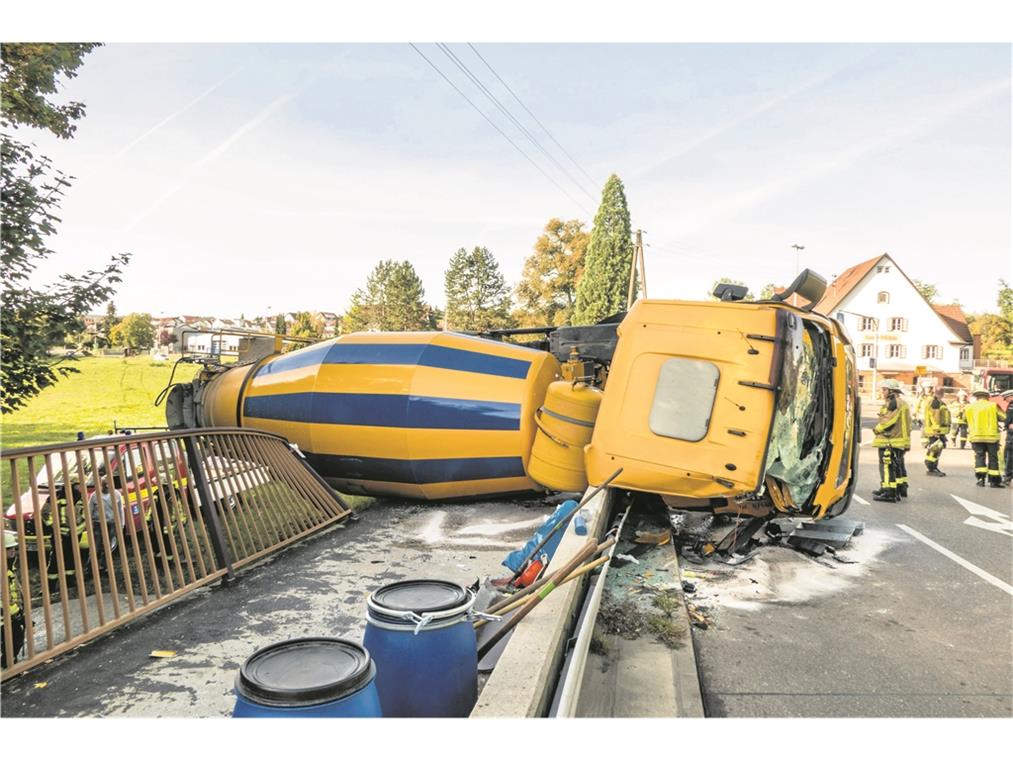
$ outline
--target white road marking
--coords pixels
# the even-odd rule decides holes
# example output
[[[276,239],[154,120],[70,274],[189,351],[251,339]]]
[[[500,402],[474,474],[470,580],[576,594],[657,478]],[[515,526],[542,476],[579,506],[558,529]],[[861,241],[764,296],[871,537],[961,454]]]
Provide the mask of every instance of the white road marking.
[[[856,494],[852,498],[860,504],[866,506],[870,505],[870,502],[861,497]]]
[[[950,495],[973,516],[965,520],[964,524],[1001,534],[1013,537],[1013,522],[1005,514],[952,494]],[[980,518],[988,518],[986,521]]]
[[[913,529],[903,524],[896,524],[899,528],[975,574],[1000,589],[1013,596],[1013,586],[992,575],[940,545]]]

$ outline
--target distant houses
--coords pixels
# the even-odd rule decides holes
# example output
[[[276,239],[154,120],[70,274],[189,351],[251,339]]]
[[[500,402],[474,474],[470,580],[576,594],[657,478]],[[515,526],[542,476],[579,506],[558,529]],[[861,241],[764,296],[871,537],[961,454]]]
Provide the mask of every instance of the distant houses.
[[[868,387],[874,366],[880,379],[892,378],[911,385],[920,377],[938,379],[945,386],[969,386],[969,372],[973,369],[975,356],[974,343],[963,311],[958,304],[940,305],[929,302],[891,256],[883,254],[852,266],[834,279],[815,308],[817,312],[833,316],[843,323],[853,342],[863,386]]]
[[[155,335],[154,350],[166,353],[177,353],[183,350],[199,353],[235,353],[238,349],[240,337],[237,333],[249,332],[274,333],[277,322],[277,315],[231,318],[185,314],[153,317],[151,322]],[[331,338],[340,334],[340,315],[333,312],[311,312],[314,321],[321,326],[321,338]],[[85,334],[94,338],[101,334],[102,323],[106,318],[106,314],[90,314],[84,317]],[[297,312],[284,313],[286,327],[291,327],[295,322]]]

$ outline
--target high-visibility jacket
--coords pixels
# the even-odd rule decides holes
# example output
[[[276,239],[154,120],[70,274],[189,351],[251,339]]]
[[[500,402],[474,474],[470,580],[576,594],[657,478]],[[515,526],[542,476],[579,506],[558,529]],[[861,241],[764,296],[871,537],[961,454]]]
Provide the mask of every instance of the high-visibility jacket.
[[[952,423],[957,425],[966,424],[965,411],[966,413],[967,402],[956,401],[951,410]]]
[[[9,604],[8,611],[11,617],[15,617],[21,613],[21,602],[18,582],[16,575],[12,569],[8,568],[6,582],[7,582],[9,597]]]
[[[915,403],[915,409],[914,414],[916,418],[920,420],[924,419],[924,414],[926,407],[929,402],[929,397],[924,395],[920,395]]]
[[[874,428],[875,438],[872,446],[879,448],[890,447],[888,448],[910,449],[910,433],[911,425],[910,410],[907,404],[896,395],[891,395],[879,410],[878,423]]]
[[[968,428],[968,440],[973,443],[994,443],[999,441],[1002,424],[1001,418],[1002,414],[997,404],[986,399],[979,399],[968,406],[965,412]]]
[[[57,500],[60,524],[60,534],[68,536],[74,531],[80,536],[86,529],[84,521],[83,507],[78,507],[76,511],[77,523],[72,532],[71,525],[70,513],[67,501],[64,497]],[[52,528],[54,524],[54,519],[52,510],[47,504],[43,512],[43,519],[44,525],[48,528]]]
[[[949,432],[951,421],[950,412],[946,405],[937,398],[932,400],[926,409],[925,416],[925,423],[924,427],[926,435],[931,436],[946,436]]]

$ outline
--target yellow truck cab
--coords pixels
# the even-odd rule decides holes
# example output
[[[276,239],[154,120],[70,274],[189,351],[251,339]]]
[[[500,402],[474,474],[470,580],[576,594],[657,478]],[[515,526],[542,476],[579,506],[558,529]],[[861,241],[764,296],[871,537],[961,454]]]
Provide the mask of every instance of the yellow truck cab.
[[[641,300],[634,305],[618,328],[618,339],[590,444],[585,448],[585,465],[590,483],[601,482],[621,466],[622,470],[613,486],[661,494],[672,507],[709,507],[741,501],[760,513],[767,509],[820,517],[838,515],[846,509],[853,491],[859,419],[854,353],[838,322],[780,302]]]

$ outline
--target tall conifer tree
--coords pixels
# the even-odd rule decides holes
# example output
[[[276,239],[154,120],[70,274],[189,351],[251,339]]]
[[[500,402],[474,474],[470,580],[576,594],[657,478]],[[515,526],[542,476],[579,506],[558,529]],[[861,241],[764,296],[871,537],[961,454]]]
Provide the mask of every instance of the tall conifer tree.
[[[365,288],[357,290],[353,296],[351,305],[343,320],[343,332],[366,331],[410,331],[430,329],[429,309],[424,302],[424,290],[422,282],[409,261],[384,260],[379,263],[369,275]]]
[[[617,175],[613,174],[608,179],[603,189],[601,203],[595,218],[590,241],[585,259],[584,271],[577,288],[573,324],[593,324],[610,315],[625,310],[626,306],[633,253],[630,217],[623,185]]]

